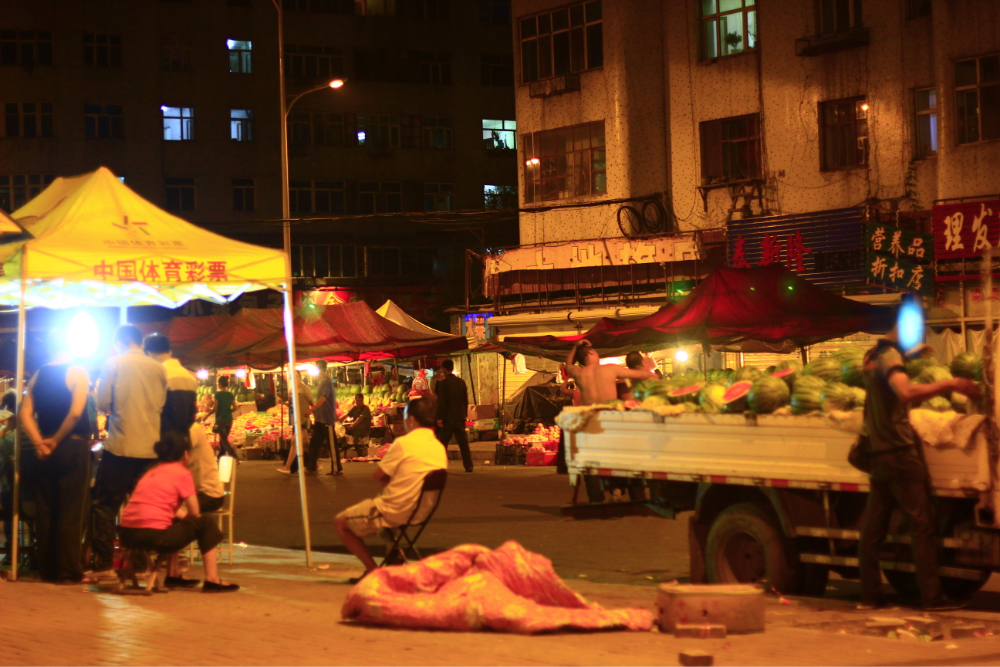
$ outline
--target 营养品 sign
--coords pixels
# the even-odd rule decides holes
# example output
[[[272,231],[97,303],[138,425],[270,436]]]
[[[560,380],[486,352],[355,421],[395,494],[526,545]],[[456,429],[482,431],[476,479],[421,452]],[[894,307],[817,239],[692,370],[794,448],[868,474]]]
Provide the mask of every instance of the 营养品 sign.
[[[930,295],[934,276],[931,264],[934,258],[933,235],[880,223],[867,223],[865,233],[865,248],[866,252],[865,273],[868,282],[899,290],[909,290]]]

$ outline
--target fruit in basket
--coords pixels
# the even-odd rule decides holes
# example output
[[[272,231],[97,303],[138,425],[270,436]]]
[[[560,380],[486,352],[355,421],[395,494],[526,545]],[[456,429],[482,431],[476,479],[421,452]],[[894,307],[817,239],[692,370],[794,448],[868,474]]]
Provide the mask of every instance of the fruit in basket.
[[[840,363],[834,356],[821,357],[810,362],[803,368],[803,374],[816,376],[826,381],[839,380],[840,376]]]
[[[788,403],[790,395],[788,386],[783,379],[767,375],[754,382],[747,396],[748,407],[756,414],[769,414]]]
[[[820,403],[824,412],[839,411],[850,411],[853,407],[853,395],[850,389],[846,384],[839,382],[830,382],[822,390],[820,396]]]
[[[972,352],[962,352],[955,356],[951,363],[950,368],[952,375],[956,377],[964,378],[978,381],[982,379],[982,360],[980,356]]]
[[[727,388],[724,385],[716,383],[710,383],[701,389],[699,396],[699,404],[703,412],[716,413],[721,411],[725,404],[723,400]]]

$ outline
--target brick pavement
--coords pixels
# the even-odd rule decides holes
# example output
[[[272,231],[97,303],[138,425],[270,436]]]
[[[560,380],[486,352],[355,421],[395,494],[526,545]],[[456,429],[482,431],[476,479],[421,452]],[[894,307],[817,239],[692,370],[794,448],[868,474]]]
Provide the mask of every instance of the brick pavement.
[[[865,619],[842,600],[792,600],[789,606],[769,601],[767,633],[716,640],[681,640],[659,633],[569,633],[530,637],[483,633],[416,632],[366,627],[340,621],[340,607],[349,587],[344,580],[361,572],[358,562],[348,556],[318,553],[312,571],[305,566],[302,552],[253,547],[238,551],[236,566],[223,566],[223,574],[244,586],[237,594],[208,595],[186,590],[151,596],[118,596],[90,587],[64,587],[26,581],[15,583],[0,581],[0,664],[113,665],[203,664],[208,665],[253,664],[528,664],[676,664],[680,649],[699,648],[715,653],[716,664],[859,664],[1000,664],[1000,643],[993,637],[929,643],[914,643],[836,633],[838,624]],[[655,587],[570,581],[584,596],[608,606],[652,606]],[[822,623],[827,630],[804,629],[796,625]],[[970,619],[985,616],[970,611]]]

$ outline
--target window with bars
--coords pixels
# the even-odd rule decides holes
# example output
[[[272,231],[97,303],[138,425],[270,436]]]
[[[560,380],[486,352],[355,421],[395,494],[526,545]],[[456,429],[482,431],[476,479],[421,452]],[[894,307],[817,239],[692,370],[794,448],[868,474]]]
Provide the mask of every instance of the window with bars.
[[[708,121],[700,123],[702,181],[703,185],[761,178],[759,117],[757,113],[741,116]]]
[[[343,181],[290,181],[290,211],[297,213],[345,213],[345,189]]]
[[[193,71],[191,41],[189,37],[173,36],[168,36],[163,39],[161,47],[161,69],[168,71]]]
[[[356,134],[358,145],[376,147],[400,147],[400,125],[398,116],[382,115],[358,115]]]
[[[238,40],[228,39],[226,43],[229,56],[229,69],[230,73],[252,73],[252,42]]]
[[[446,22],[450,21],[450,0],[397,0],[398,5],[397,10],[399,16],[410,19],[415,20],[434,22]]]
[[[120,139],[124,137],[124,121],[123,106],[117,105],[84,104],[84,137],[90,139]]]
[[[252,212],[256,210],[255,205],[255,183],[254,179],[232,179],[233,195],[233,210],[241,212]]]
[[[516,121],[512,120],[501,120],[483,119],[482,123],[483,127],[483,139],[485,147],[490,150],[516,150],[517,146],[516,141]]]
[[[452,148],[452,121],[450,118],[438,117],[424,117],[422,123],[423,146],[426,148],[443,149],[448,149]]]
[[[914,91],[915,117],[916,158],[921,159],[936,156],[938,149],[938,130],[936,88],[927,88]]]
[[[24,103],[8,103],[4,104],[5,122],[5,137],[48,138],[53,137],[53,103],[46,103],[28,102]]]
[[[165,178],[165,185],[166,194],[165,205],[166,210],[173,211],[188,211],[195,210],[195,178]]]
[[[853,168],[866,165],[868,156],[868,143],[867,120],[868,104],[864,98],[855,98],[820,103],[821,171],[829,171]]]
[[[483,193],[484,195],[484,208],[488,210],[503,209],[510,209],[518,207],[518,191],[517,186],[503,185],[484,185]]]
[[[443,211],[450,211],[454,210],[454,185],[445,183],[424,183],[424,210],[428,212]]]
[[[401,183],[387,183],[361,182],[359,186],[359,204],[358,209],[361,214],[393,213],[402,211]]]
[[[333,278],[346,278],[359,277],[359,267],[364,265],[363,249],[353,245],[312,245],[308,246],[293,246],[291,255],[293,276],[298,277]]]
[[[49,184],[54,180],[55,176],[51,174],[22,174],[8,175],[0,175],[0,209],[10,214],[23,206],[36,196]]]
[[[564,199],[583,196],[603,194],[607,193],[604,120],[591,123],[522,135],[521,140],[524,170],[525,203]]]
[[[451,85],[451,55],[446,53],[418,52],[416,55],[419,68],[419,82],[425,84]]]
[[[122,58],[122,41],[120,35],[116,35],[85,32],[83,36],[84,58],[84,65],[90,67],[120,67]]]
[[[0,30],[0,65],[19,65],[27,67],[38,65],[52,65],[53,58],[52,35],[51,31]]]
[[[856,27],[862,26],[862,0],[819,0],[819,18],[818,22],[821,34],[844,32]]]
[[[177,107],[161,106],[161,110],[163,117],[163,124],[164,130],[163,139],[166,141],[190,141],[194,139],[193,122],[193,108],[189,107]]]
[[[595,0],[520,19],[520,32],[522,79],[523,83],[569,74],[603,66],[603,45],[602,6],[600,0]]]
[[[755,0],[698,0],[701,12],[701,31],[702,59],[708,59],[738,54],[757,48],[757,24]]]
[[[281,6],[285,12],[322,13],[349,15],[354,15],[356,12],[355,0],[283,0]]]
[[[512,86],[514,83],[513,70],[513,57],[510,55],[503,55],[481,54],[481,77],[482,85],[487,86]]]
[[[480,21],[485,24],[502,25],[510,25],[511,19],[511,13],[510,0],[480,0]]]
[[[249,142],[253,140],[253,114],[251,110],[243,109],[230,109],[230,120],[231,140],[238,142]]]
[[[327,46],[292,45],[287,44],[284,47],[284,64],[286,77],[309,81],[328,80],[344,76],[344,48]]]
[[[955,82],[957,102],[957,135],[959,144],[990,140],[1000,138],[1000,54],[955,62]]]

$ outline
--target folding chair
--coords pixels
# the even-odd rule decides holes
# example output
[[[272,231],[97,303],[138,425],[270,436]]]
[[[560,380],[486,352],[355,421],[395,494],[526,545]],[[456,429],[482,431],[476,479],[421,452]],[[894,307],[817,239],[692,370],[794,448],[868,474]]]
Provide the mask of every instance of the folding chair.
[[[406,523],[393,529],[386,529],[388,534],[383,535],[388,547],[380,567],[407,562],[407,552],[410,552],[415,560],[421,560],[422,557],[416,547],[416,543],[426,526],[430,521],[437,509],[447,480],[447,469],[440,469],[429,472],[424,478],[418,502]],[[419,522],[414,522],[425,502],[433,502],[429,513]],[[416,534],[411,538],[407,530],[416,528]],[[400,547],[404,539],[407,543],[407,547]]]
[[[233,564],[233,539],[234,535],[233,522],[233,514],[235,498],[236,476],[237,467],[235,459],[229,456],[221,456],[219,460],[219,477],[224,487],[224,495],[223,506],[219,510],[203,513],[207,516],[216,517],[220,528],[224,536],[223,542],[216,548],[220,555],[219,562],[222,562],[221,554],[227,554],[226,564]],[[188,556],[189,562],[194,562],[196,546],[193,542],[188,548]]]

